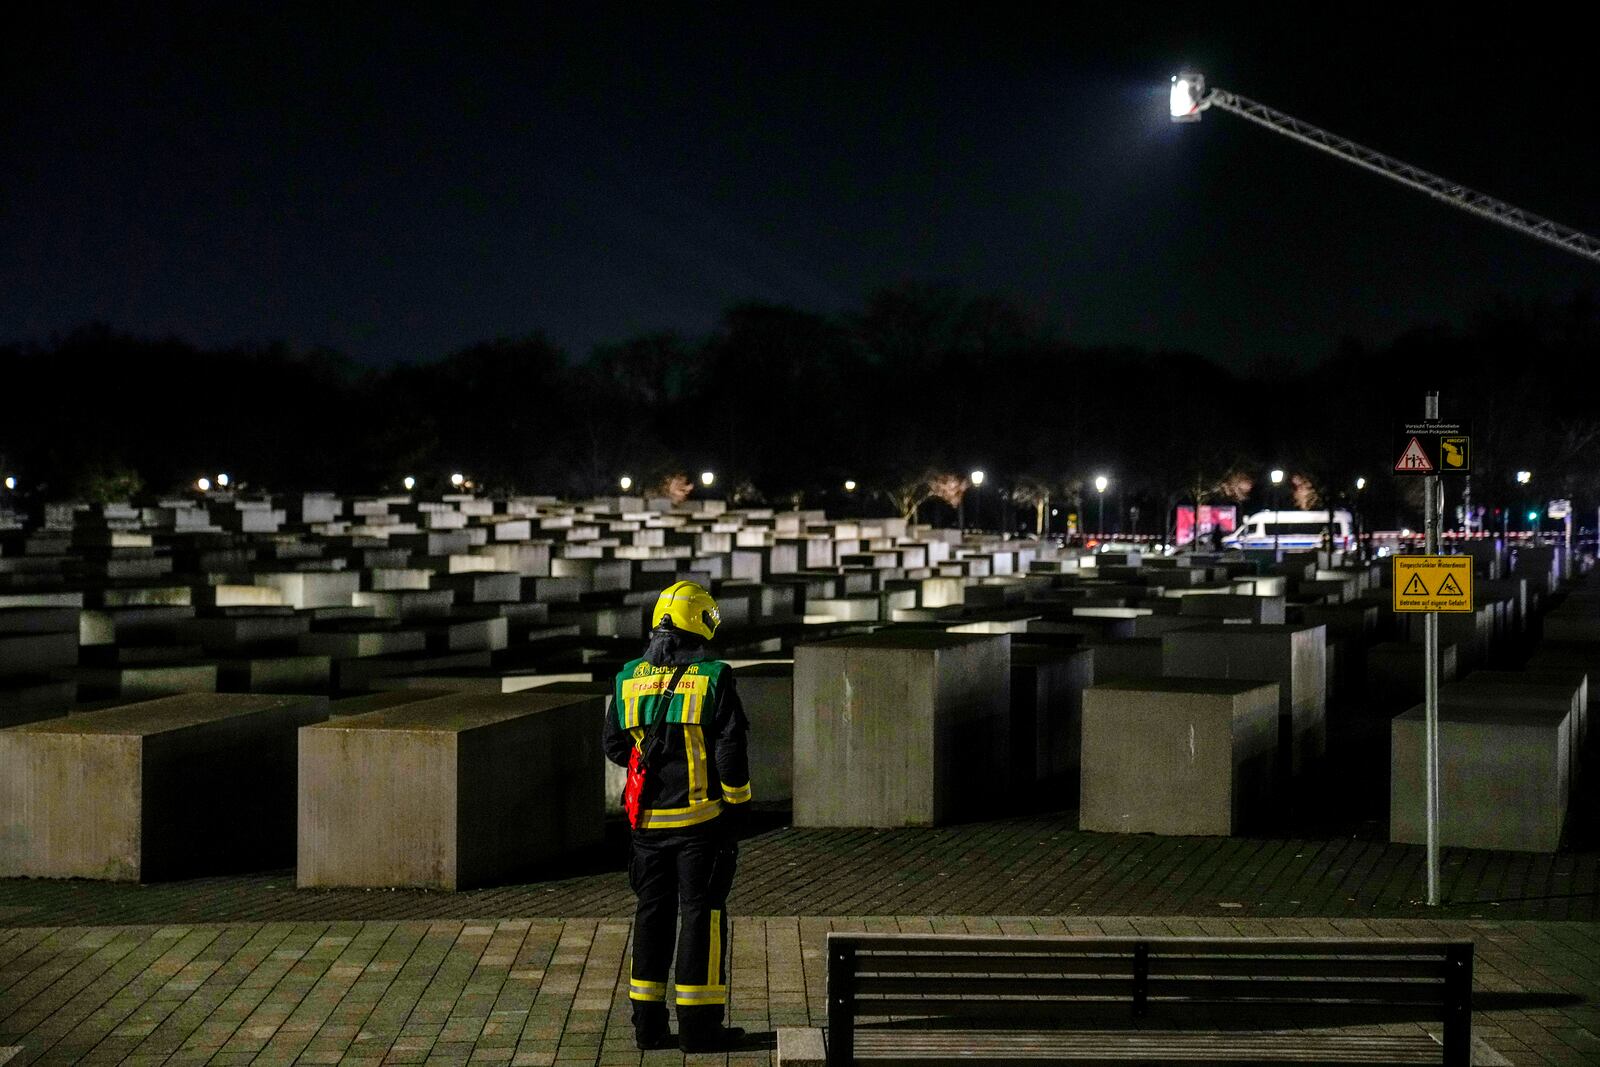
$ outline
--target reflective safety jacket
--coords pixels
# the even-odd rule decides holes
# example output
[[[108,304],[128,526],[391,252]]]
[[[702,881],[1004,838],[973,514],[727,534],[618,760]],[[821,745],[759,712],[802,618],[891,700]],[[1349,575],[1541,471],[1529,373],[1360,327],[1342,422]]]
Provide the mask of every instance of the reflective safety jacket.
[[[649,765],[640,802],[638,830],[677,830],[703,823],[720,816],[724,804],[740,805],[751,799],[746,739],[749,724],[734,686],[733,670],[723,661],[705,660],[684,667],[669,705],[665,696],[678,666],[654,666],[642,658],[627,663],[616,678],[611,709],[606,719],[602,745],[608,759],[625,768],[633,750],[642,744],[647,728],[666,715],[663,754]]]

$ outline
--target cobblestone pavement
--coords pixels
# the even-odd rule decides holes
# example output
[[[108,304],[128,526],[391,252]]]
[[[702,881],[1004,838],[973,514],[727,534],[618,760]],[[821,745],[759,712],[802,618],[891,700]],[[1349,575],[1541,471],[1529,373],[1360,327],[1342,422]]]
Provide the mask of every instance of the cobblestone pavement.
[[[740,872],[731,906],[735,913],[765,915],[962,914],[1349,917],[1445,915],[1451,918],[1600,920],[1600,851],[1539,854],[1447,849],[1442,867],[1445,908],[1435,913],[1418,902],[1423,882],[1423,849],[1355,836],[1307,838],[1225,838],[1098,834],[1078,831],[1074,812],[929,829],[884,831],[770,829],[743,842]],[[0,926],[440,919],[485,916],[627,918],[633,905],[622,868],[627,846],[619,831],[582,866],[546,880],[453,894],[418,891],[297,891],[291,871],[143,886],[77,881],[0,880]]]
[[[519,919],[9,928],[0,932],[0,1047],[18,1048],[11,1065],[84,1063],[167,1064],[556,1064],[653,1065],[685,1062],[679,1053],[638,1053],[632,1048],[624,977],[630,926],[626,921]],[[1600,1062],[1600,924],[1578,923],[1344,919],[1018,918],[923,918],[843,919],[786,917],[734,919],[731,1019],[752,1032],[749,1051],[687,1058],[690,1064],[769,1065],[775,1027],[819,1024],[823,1014],[823,939],[829,929],[935,932],[1461,937],[1475,940],[1475,1035],[1515,1064],[1592,1064]]]

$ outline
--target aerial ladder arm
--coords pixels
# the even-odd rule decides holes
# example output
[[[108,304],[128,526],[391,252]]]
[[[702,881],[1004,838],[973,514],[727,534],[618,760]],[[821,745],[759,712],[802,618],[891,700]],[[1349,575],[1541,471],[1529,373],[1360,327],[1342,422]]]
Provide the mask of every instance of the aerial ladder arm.
[[[1458,208],[1600,263],[1600,239],[1527,211],[1384,154],[1255,101],[1220,88],[1206,89],[1202,75],[1185,73],[1173,78],[1170,113],[1174,121],[1198,121],[1203,111],[1215,106],[1307,145],[1401,183]]]

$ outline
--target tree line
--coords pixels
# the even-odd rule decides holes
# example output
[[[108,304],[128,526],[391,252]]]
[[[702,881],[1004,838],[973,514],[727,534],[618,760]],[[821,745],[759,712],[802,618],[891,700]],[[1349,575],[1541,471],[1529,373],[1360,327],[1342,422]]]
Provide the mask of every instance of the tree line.
[[[1585,297],[1555,308],[1497,304],[1462,329],[1424,328],[1377,347],[1340,342],[1314,367],[1263,362],[1242,371],[1193,353],[1079,345],[1047,329],[1011,302],[936,286],[905,286],[873,294],[857,312],[839,316],[756,302],[732,307],[707,337],[656,334],[629,339],[575,358],[539,335],[483,341],[432,362],[365,369],[333,352],[275,345],[216,350],[89,327],[49,343],[0,347],[0,468],[36,498],[118,499],[182,490],[222,470],[254,490],[396,491],[409,475],[423,492],[447,491],[449,474],[461,472],[482,491],[583,496],[616,492],[620,476],[632,477],[635,492],[699,492],[698,471],[715,471],[713,493],[743,504],[821,507],[844,513],[905,513],[1018,527],[1077,510],[1090,528],[1104,505],[1108,528],[1160,533],[1175,503],[1237,503],[1244,507],[1358,503],[1376,526],[1420,522],[1418,482],[1391,477],[1394,425],[1421,416],[1425,390],[1440,390],[1443,417],[1473,422],[1472,500],[1489,522],[1558,496],[1591,510],[1600,502],[1600,306]],[[1266,470],[1290,471],[1289,485],[1272,497]],[[1451,481],[1449,509],[1461,505],[1459,481]],[[968,474],[981,468],[988,477],[975,493]],[[1109,478],[1104,498],[1092,486],[1097,474]]]

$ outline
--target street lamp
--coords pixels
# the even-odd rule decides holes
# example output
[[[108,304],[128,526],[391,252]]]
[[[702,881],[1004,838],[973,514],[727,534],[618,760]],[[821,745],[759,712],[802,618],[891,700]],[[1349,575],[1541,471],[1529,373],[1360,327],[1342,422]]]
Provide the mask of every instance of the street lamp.
[[[4,479],[4,487],[8,490],[14,491],[16,489],[17,483],[15,476],[9,476]]]
[[[208,478],[202,477],[197,480],[196,485],[197,489],[202,493],[207,492],[211,489],[212,482]]]
[[[975,526],[980,529],[982,528],[981,507],[981,496],[980,491],[986,477],[985,471],[976,468],[970,473],[969,478],[974,491]]]
[[[450,480],[452,486],[459,488],[464,484],[465,478],[463,474],[459,473],[452,473]]]
[[[854,480],[846,480],[844,483],[844,488],[847,493],[853,493],[857,488],[857,482]]]
[[[216,482],[219,487],[225,488],[230,485],[230,478],[228,474],[224,473],[219,473],[216,478]]]
[[[700,481],[703,486],[709,488],[714,484],[715,478],[714,472],[707,470],[700,473]]]
[[[1109,480],[1105,475],[1100,475],[1095,478],[1093,483],[1098,495],[1098,511],[1097,540],[1104,540],[1104,494],[1109,484]]]
[[[1201,112],[1210,104],[1205,95],[1205,80],[1203,75],[1195,72],[1184,72],[1172,77],[1169,99],[1169,111],[1172,122],[1200,122]]]
[[[1365,562],[1366,558],[1362,532],[1363,511],[1360,501],[1360,494],[1366,486],[1366,479],[1358,476],[1355,481],[1355,487],[1358,495],[1355,504],[1355,532],[1357,555],[1358,561]]]
[[[411,476],[405,476],[402,481],[402,485],[407,492],[414,490],[416,483],[416,479]]]
[[[633,485],[633,480],[630,476],[624,475],[619,480],[619,489],[625,492],[630,490]]]
[[[1516,480],[1519,485],[1526,486],[1531,482],[1532,472],[1527,470],[1518,470],[1515,475]],[[1529,517],[1530,531],[1532,520],[1536,517],[1536,512],[1529,511]],[[1509,515],[1509,508],[1507,513]]]
[[[1279,487],[1283,482],[1286,473],[1281,469],[1273,469],[1270,473],[1270,481],[1274,487],[1273,495],[1274,561],[1280,560],[1279,502]]]

